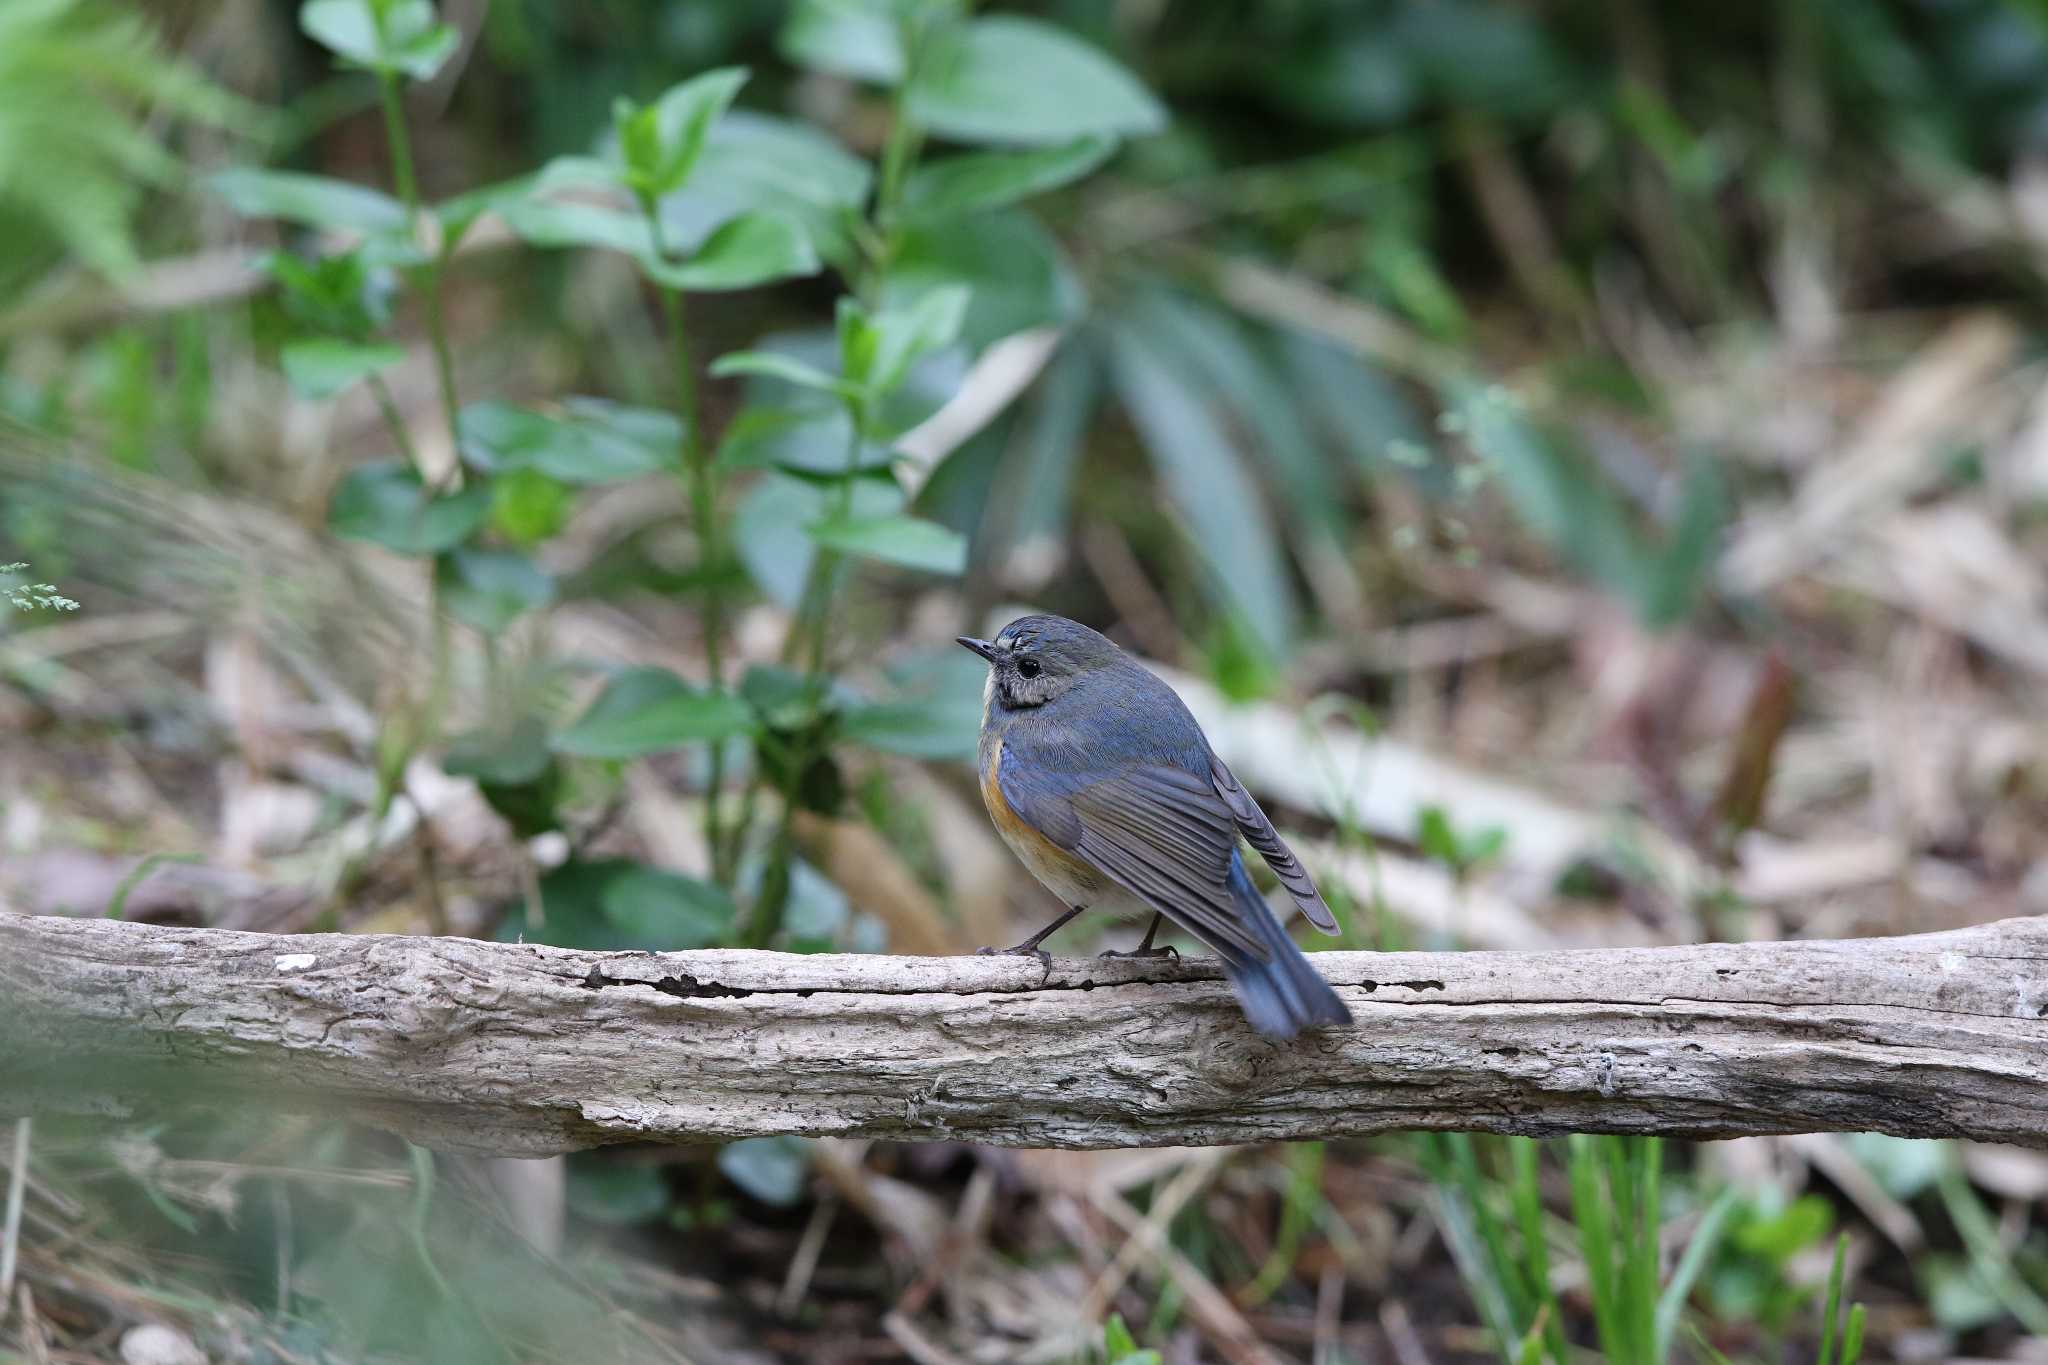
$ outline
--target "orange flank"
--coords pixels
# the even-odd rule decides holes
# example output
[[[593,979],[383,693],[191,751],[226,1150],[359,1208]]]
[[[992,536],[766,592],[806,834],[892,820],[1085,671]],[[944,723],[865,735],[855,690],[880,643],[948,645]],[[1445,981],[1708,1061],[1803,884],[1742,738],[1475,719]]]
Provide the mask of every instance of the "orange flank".
[[[1004,797],[997,777],[1002,761],[1002,741],[998,738],[990,748],[989,758],[981,773],[981,790],[993,824],[1014,853],[1037,878],[1070,904],[1078,903],[1076,894],[1097,890],[1104,880],[1099,872],[1050,841],[1015,812]]]

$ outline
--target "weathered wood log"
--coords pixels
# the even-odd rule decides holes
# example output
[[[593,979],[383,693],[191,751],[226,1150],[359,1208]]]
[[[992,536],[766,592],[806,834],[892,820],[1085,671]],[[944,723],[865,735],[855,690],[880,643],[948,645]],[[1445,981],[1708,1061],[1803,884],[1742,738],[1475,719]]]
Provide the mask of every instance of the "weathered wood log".
[[[443,1150],[532,1156],[627,1140],[699,1142],[769,1134],[830,1134],[1072,1147],[1223,1143],[1365,1134],[1394,1129],[1462,1129],[1540,1135],[1579,1130],[1695,1137],[1856,1130],[2048,1144],[2048,920],[2017,920],[1910,938],[1531,953],[1320,953],[1314,958],[1357,1014],[1357,1026],[1276,1045],[1251,1033],[1212,963],[983,957],[796,956],[759,952],[597,953],[463,940],[379,935],[281,936],[0,914],[0,1115],[63,1114],[138,1119],[191,1106],[271,1110],[358,1119]]]

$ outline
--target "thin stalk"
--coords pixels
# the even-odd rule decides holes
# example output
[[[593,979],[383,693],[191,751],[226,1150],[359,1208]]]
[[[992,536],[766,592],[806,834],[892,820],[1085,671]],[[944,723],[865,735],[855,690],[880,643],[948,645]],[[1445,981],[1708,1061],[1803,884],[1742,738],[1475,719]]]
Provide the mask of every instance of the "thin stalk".
[[[1512,1138],[1507,1141],[1513,1175],[1510,1185],[1511,1201],[1522,1244],[1522,1260],[1543,1321],[1543,1338],[1553,1359],[1561,1365],[1567,1360],[1561,1309],[1551,1283],[1550,1257],[1544,1230],[1539,1161],[1541,1147],[1535,1139]]]
[[[381,103],[393,168],[394,183],[409,216],[417,218],[420,203],[409,137],[405,122],[399,78],[394,71],[379,72]]]
[[[388,385],[381,375],[371,375],[370,384],[381,413],[402,455],[425,482],[426,476],[402,416]]]
[[[832,589],[839,563],[837,552],[823,545],[816,547],[799,601],[797,620],[783,651],[784,663],[794,662],[801,653],[809,684],[810,710],[814,717],[822,708],[829,682],[824,668],[829,657]],[[817,756],[815,727],[788,764],[782,812],[748,928],[746,947],[765,947],[780,929],[790,882],[790,863],[794,855],[794,823],[798,807],[798,785]],[[853,473],[858,467],[867,419],[860,405],[848,403],[852,431],[843,478],[836,489],[831,517],[842,518],[850,511]]]
[[[685,298],[679,287],[659,286],[665,323],[670,335],[676,367],[676,402],[681,431],[680,439],[703,582],[701,587],[704,643],[708,673],[714,688],[723,685],[723,638],[725,631],[723,593],[717,576],[722,557],[717,516],[719,493],[717,472],[701,434],[695,367],[687,330]],[[727,847],[720,806],[725,774],[725,745],[721,740],[712,742],[703,827],[715,881],[729,885],[737,849]],[[641,206],[657,256],[668,258],[665,230],[653,195],[641,195]]]

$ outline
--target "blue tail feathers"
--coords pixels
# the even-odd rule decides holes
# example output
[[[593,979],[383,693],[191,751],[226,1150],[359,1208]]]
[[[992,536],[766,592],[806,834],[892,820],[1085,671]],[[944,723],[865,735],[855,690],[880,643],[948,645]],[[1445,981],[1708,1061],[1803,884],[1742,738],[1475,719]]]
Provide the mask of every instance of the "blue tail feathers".
[[[1268,961],[1260,962],[1236,952],[1221,953],[1228,979],[1250,1024],[1261,1034],[1280,1039],[1290,1038],[1306,1028],[1352,1023],[1352,1014],[1293,941],[1252,884],[1240,861],[1233,860],[1232,881],[1245,921],[1268,947]]]

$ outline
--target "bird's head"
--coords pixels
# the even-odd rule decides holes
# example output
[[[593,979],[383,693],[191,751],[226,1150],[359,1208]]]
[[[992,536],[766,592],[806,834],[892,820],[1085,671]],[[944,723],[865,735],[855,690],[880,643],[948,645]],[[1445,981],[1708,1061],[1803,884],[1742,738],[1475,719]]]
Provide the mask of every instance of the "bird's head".
[[[1097,632],[1070,619],[1052,615],[1032,615],[1008,623],[992,641],[958,636],[958,643],[982,656],[990,664],[989,702],[1009,708],[1034,708],[1060,697],[1091,674],[1123,664],[1127,658],[1113,642]]]

